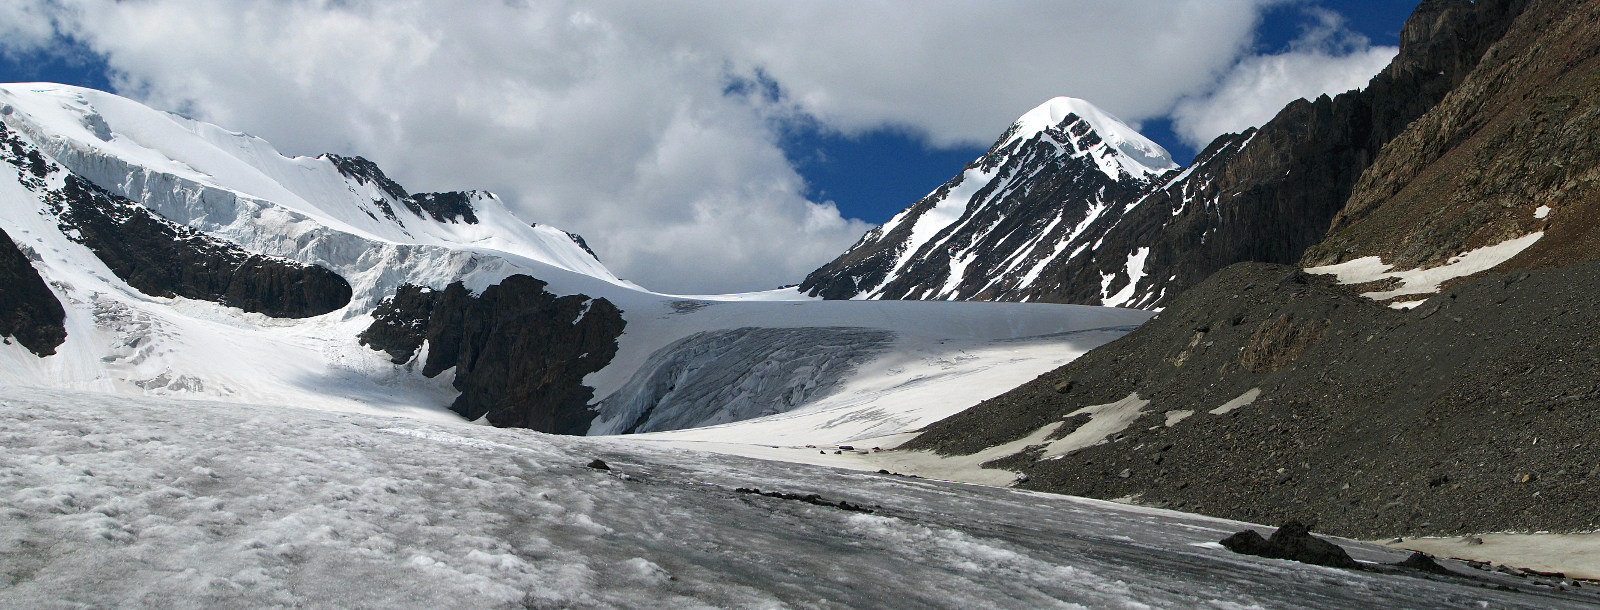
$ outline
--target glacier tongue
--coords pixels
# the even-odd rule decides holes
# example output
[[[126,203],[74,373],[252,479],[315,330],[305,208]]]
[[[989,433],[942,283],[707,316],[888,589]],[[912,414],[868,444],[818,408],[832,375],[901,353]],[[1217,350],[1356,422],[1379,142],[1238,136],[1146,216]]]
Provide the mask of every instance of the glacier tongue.
[[[590,431],[591,435],[644,432],[690,428],[739,421],[786,412],[827,395],[862,363],[883,354],[894,335],[887,331],[865,328],[799,328],[781,329],[748,327],[698,333],[656,351],[625,386],[598,404],[600,414]]]

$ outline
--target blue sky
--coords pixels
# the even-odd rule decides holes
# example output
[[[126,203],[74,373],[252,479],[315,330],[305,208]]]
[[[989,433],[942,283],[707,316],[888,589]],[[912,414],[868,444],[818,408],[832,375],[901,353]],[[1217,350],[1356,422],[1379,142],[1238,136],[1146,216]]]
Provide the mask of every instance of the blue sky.
[[[412,191],[486,188],[502,195],[522,218],[582,233],[612,269],[653,289],[683,293],[752,290],[794,282],[960,170],[1022,113],[1056,95],[1081,97],[1139,127],[1183,164],[1211,137],[1264,121],[1292,98],[1359,86],[1389,60],[1412,1],[1252,0],[917,0],[861,0],[845,3],[738,0],[520,4],[491,0],[137,0],[6,0],[0,3],[0,81],[53,81],[101,89],[267,139],[288,155],[334,152],[367,156]]]

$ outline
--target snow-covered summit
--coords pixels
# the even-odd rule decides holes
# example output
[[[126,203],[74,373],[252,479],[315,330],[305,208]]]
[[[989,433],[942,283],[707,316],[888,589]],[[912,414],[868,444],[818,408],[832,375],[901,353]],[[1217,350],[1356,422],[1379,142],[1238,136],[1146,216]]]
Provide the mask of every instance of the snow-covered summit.
[[[1013,300],[1039,282],[1053,281],[1046,269],[1091,248],[1105,231],[1095,223],[1114,222],[1123,207],[1178,167],[1167,151],[1117,118],[1078,98],[1056,97],[1028,111],[1015,121],[982,156],[967,164],[959,174],[866,235],[837,259],[810,274],[800,286],[801,292],[830,299]],[[1103,296],[1115,295],[1120,284]]]
[[[1051,99],[1025,113],[1014,122],[1000,146],[1005,147],[1018,140],[1026,140],[1049,129],[1062,129],[1083,143],[1076,152],[1093,155],[1097,164],[1115,180],[1121,171],[1126,171],[1129,175],[1140,178],[1159,175],[1178,167],[1166,150],[1117,118],[1087,101],[1077,98],[1061,96]],[[1099,137],[1099,141],[1080,139],[1091,132]],[[1086,128],[1074,126],[1081,121]]]

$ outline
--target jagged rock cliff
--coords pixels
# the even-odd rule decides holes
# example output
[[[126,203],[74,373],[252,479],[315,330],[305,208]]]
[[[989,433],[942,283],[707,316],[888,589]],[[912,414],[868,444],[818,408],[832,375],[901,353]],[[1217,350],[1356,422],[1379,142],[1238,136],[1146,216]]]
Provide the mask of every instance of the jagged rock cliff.
[[[1333,219],[1330,238],[1306,253],[1304,265],[1327,265],[1377,256],[1383,264],[1404,269],[1439,266],[1460,253],[1536,233],[1542,235],[1505,266],[1535,268],[1586,260],[1600,253],[1600,88],[1600,3],[1550,0],[1529,2],[1518,28],[1490,48],[1478,68],[1440,104],[1382,152],[1364,174],[1344,209]]]

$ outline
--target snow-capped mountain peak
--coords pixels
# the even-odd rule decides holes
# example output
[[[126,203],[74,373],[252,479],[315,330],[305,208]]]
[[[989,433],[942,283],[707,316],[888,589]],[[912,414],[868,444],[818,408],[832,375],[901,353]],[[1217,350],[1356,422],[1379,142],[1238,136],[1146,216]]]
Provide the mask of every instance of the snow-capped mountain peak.
[[[1062,131],[1067,144],[1073,145],[1079,154],[1091,154],[1100,168],[1115,180],[1122,170],[1137,178],[1159,175],[1178,167],[1166,150],[1111,114],[1082,99],[1060,96],[1049,100],[1032,109],[1016,120],[1003,138],[1000,147],[1006,147],[1019,140],[1027,140],[1044,131],[1054,129]]]
[[[809,275],[799,288],[803,293],[828,298],[950,300],[1015,298],[1051,268],[1083,253],[1120,213],[1111,206],[1127,204],[1177,167],[1168,152],[1117,118],[1078,98],[1056,97],[1028,111],[1009,127],[986,153],[963,168],[962,172],[867,235],[839,258]],[[1118,281],[1109,294],[1116,294],[1123,286]]]

